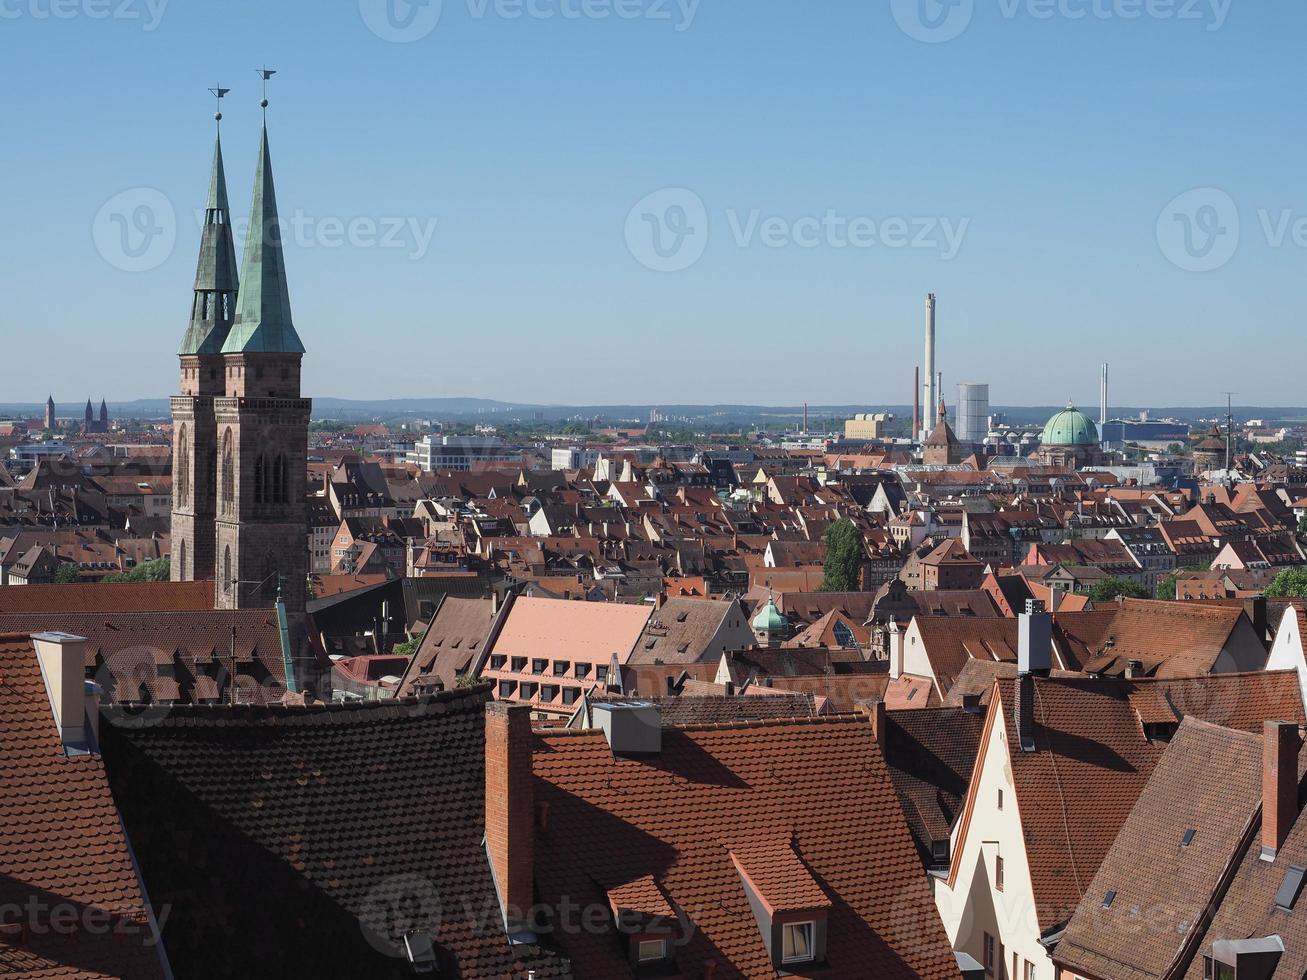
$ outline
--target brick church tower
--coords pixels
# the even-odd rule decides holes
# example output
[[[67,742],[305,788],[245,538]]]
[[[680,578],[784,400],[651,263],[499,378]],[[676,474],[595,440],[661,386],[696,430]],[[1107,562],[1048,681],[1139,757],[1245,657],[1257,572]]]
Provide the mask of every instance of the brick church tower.
[[[213,580],[215,576],[215,541],[217,440],[214,413],[214,398],[225,394],[222,350],[235,318],[238,280],[220,138],[216,140],[189,326],[178,352],[181,364],[181,394],[170,399],[174,425],[172,539],[171,577],[173,581]]]
[[[307,439],[311,402],[301,397],[301,361],[305,350],[293,325],[265,121],[261,138],[236,317],[221,350],[225,393],[213,401],[217,439],[216,602],[218,608],[264,607],[282,594],[293,634],[303,628],[308,567],[306,486],[307,472]]]

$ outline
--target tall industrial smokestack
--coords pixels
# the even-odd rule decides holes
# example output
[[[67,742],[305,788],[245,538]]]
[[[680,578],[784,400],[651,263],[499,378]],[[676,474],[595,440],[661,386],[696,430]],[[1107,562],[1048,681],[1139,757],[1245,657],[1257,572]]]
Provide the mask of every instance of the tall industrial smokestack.
[[[925,421],[923,425],[923,436],[934,429],[938,422],[937,412],[938,394],[936,387],[937,380],[935,366],[936,297],[932,292],[926,296],[926,322],[924,363],[925,383]]]
[[[920,402],[922,390],[920,380],[920,366],[914,367],[912,428],[911,433],[913,439],[921,439],[921,423]]]
[[[808,403],[805,402],[803,408],[803,433],[805,436],[808,434],[809,430]]]
[[[1109,365],[1105,363],[1102,366],[1100,400],[1100,409],[1099,430],[1100,442],[1106,442],[1106,427],[1108,407],[1108,373]]]

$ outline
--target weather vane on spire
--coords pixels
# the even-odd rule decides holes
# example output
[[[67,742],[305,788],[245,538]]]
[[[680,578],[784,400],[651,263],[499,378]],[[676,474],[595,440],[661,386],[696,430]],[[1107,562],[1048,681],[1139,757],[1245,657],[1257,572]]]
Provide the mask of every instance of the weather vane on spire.
[[[217,110],[214,117],[219,129],[222,118],[221,105],[221,101],[230,91],[230,89],[219,87],[208,89],[215,97],[217,101]]]
[[[266,110],[269,104],[267,97],[267,82],[277,73],[276,70],[270,70],[265,67],[256,70],[261,76],[263,84],[263,96],[260,105],[264,112],[264,117],[266,122]]]

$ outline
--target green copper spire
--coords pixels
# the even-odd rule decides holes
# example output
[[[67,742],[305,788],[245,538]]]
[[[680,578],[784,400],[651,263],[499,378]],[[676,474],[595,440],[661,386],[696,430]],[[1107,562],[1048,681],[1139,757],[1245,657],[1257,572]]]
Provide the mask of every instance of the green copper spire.
[[[260,144],[260,157],[254,185],[247,241],[241,272],[243,287],[240,292],[237,317],[222,349],[223,354],[250,353],[304,353],[305,349],[293,326],[270,157],[265,123]]]
[[[235,312],[239,284],[220,141],[219,137],[215,142],[213,162],[194,289],[193,305],[190,324],[179,349],[179,355],[219,354],[231,328]]]

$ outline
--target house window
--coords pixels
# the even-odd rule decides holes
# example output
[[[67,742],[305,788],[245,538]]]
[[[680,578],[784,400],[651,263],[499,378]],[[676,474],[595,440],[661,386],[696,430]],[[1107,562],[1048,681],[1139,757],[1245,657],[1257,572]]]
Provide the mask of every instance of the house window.
[[[814,954],[814,940],[815,924],[811,921],[806,922],[783,924],[782,943],[782,963],[800,963],[812,961]]]
[[[606,683],[608,672],[608,666],[596,666],[596,680],[600,683]]]
[[[575,687],[563,687],[563,702],[567,705],[574,705],[579,698],[580,689]]]
[[[566,676],[569,665],[568,662],[562,661],[553,661],[553,675],[556,677],[561,677]]]
[[[1029,961],[1025,961],[1024,965],[1023,980],[1035,980],[1035,965]]]
[[[536,693],[537,685],[532,682],[522,682],[520,686],[520,697],[524,699],[530,699],[534,697]]]
[[[658,939],[656,940],[641,940],[638,945],[637,956],[638,962],[643,963],[658,962],[666,958],[666,940]]]
[[[544,659],[534,659],[532,662],[532,673],[537,674],[543,674],[548,666],[549,661]]]
[[[997,809],[1002,812],[1004,805],[1004,795],[1003,791],[1000,787],[997,791]]]
[[[525,670],[527,658],[523,657],[513,657],[511,661],[511,669],[516,672],[519,672]]]
[[[540,697],[543,702],[551,702],[556,699],[560,688],[556,685],[541,685],[540,690]]]
[[[934,840],[931,845],[932,857],[933,862],[939,865],[945,865],[949,863],[950,859],[950,840],[946,838],[939,840]]]
[[[589,676],[591,665],[587,663],[577,663],[575,667],[575,677],[578,679],[584,679]]]
[[[1004,862],[1002,856],[996,856],[995,873],[995,889],[1001,893],[1004,889]]]
[[[501,681],[499,684],[499,698],[504,699],[512,697],[516,687],[516,683],[512,681]]]
[[[987,974],[993,975],[995,971],[995,937],[986,932],[983,937],[983,960],[984,968]]]
[[[499,670],[504,668],[507,659],[504,655],[494,655],[490,657],[490,665],[491,669]]]

